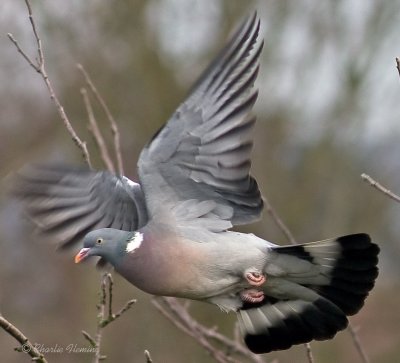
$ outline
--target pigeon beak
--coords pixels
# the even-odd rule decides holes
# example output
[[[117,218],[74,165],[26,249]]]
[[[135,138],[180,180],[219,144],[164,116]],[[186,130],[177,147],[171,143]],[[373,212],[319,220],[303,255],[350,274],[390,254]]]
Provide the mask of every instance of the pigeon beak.
[[[82,248],[75,257],[75,263],[79,263],[87,258],[90,250],[90,248]]]

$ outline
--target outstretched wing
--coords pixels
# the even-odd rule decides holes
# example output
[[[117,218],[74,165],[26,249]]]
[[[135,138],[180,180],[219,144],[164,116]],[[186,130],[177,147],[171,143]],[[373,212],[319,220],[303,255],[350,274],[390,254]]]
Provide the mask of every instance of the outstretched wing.
[[[143,149],[138,162],[140,180],[145,193],[146,202],[150,216],[156,214],[160,205],[185,206],[182,202],[190,200],[197,203],[204,209],[203,201],[213,201],[215,205],[211,210],[206,210],[205,214],[212,212],[212,216],[229,221],[233,224],[244,224],[258,219],[263,207],[263,201],[255,179],[250,174],[250,155],[253,143],[252,133],[255,120],[250,114],[257,97],[257,92],[254,88],[259,66],[259,58],[263,44],[258,38],[260,23],[258,18],[255,14],[245,21],[216,59],[199,79],[187,100],[180,106],[170,119],[156,134],[147,146]],[[192,209],[187,213],[201,216]],[[194,203],[188,203],[193,207]]]
[[[26,202],[24,206],[28,215],[41,230],[56,240],[61,248],[67,247],[79,241],[85,234],[94,229],[110,227],[129,231],[138,229],[147,222],[147,214],[143,195],[140,185],[124,177],[116,176],[106,171],[98,172],[91,171],[85,168],[75,168],[58,165],[30,166],[20,172],[14,191],[20,197]]]

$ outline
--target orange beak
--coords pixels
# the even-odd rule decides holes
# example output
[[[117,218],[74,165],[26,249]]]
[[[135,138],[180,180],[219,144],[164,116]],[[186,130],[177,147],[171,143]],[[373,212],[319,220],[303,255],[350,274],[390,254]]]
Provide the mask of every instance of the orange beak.
[[[86,259],[90,250],[90,248],[82,248],[75,257],[75,263],[79,263]]]

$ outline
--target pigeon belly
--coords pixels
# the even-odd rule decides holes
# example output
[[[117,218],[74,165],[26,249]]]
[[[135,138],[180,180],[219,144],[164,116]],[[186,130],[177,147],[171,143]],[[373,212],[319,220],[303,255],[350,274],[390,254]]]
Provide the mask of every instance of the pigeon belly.
[[[250,243],[232,238],[231,231],[220,234],[215,234],[215,242],[200,242],[177,238],[176,235],[164,234],[164,238],[156,240],[148,237],[139,249],[125,255],[120,264],[116,268],[117,272],[138,288],[153,295],[172,296],[206,301],[216,304],[224,310],[236,310],[241,306],[241,301],[238,297],[238,292],[249,285],[244,278],[244,271],[249,268],[263,268],[265,261],[265,252],[261,251],[258,245],[254,246]]]

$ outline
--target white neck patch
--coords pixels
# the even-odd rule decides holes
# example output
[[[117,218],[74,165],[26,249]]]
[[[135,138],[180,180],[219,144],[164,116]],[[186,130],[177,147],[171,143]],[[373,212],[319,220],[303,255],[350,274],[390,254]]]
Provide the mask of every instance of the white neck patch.
[[[135,232],[132,238],[128,240],[128,242],[126,248],[126,252],[131,253],[133,252],[140,247],[143,241],[143,234],[139,232]]]

